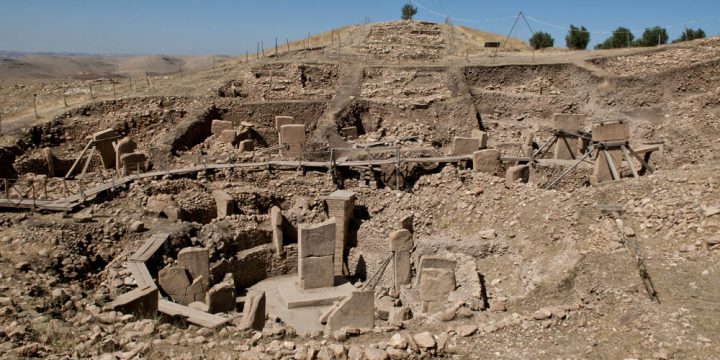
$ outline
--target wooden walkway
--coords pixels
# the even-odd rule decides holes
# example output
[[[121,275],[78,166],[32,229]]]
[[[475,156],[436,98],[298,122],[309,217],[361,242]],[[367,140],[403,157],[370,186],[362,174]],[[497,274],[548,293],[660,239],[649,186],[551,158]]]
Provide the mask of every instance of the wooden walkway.
[[[69,212],[84,203],[95,198],[98,194],[135,181],[141,179],[178,175],[185,175],[210,170],[233,169],[273,169],[277,170],[296,169],[304,167],[329,169],[333,167],[362,167],[388,165],[408,163],[455,163],[472,160],[472,154],[465,155],[438,157],[408,158],[396,158],[377,160],[348,160],[332,162],[325,161],[281,160],[245,163],[209,164],[198,165],[184,168],[154,171],[117,178],[85,190],[80,193],[56,200],[41,200],[10,198],[0,198],[0,208],[13,208],[34,209]]]

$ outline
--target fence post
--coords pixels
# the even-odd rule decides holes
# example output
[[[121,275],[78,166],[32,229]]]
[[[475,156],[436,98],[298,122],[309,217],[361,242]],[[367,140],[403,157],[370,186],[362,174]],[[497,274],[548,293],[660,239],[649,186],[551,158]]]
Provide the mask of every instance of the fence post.
[[[148,89],[151,85],[148,73],[146,71],[145,74],[146,78]]]
[[[212,69],[214,69],[216,65],[215,58],[214,54],[212,57]]]
[[[181,64],[180,62],[179,67],[180,76],[183,77],[182,62]]]
[[[4,183],[5,197],[8,198],[10,197],[9,193],[8,180],[6,177],[4,180]]]
[[[35,118],[39,118],[37,110],[36,102],[37,94],[33,94],[33,102]]]
[[[63,89],[63,97],[64,107],[68,107],[66,96],[67,88],[67,86],[64,86]]]
[[[260,44],[259,42],[257,43],[256,58],[259,59],[260,53]]]
[[[287,37],[286,40],[287,50],[288,54],[290,53],[290,49],[289,40]]]
[[[89,90],[91,99],[94,99],[94,95],[92,87],[92,83],[88,83]]]
[[[111,78],[111,81],[113,93],[113,97],[117,96],[116,95],[116,91],[114,78]]]
[[[262,41],[260,42],[261,46],[262,57],[265,57],[264,48],[264,42]]]
[[[132,76],[129,76],[129,87],[130,87],[129,91],[131,92],[133,91],[132,82]]]
[[[276,35],[275,40],[275,56],[277,59],[278,55],[278,40]]]

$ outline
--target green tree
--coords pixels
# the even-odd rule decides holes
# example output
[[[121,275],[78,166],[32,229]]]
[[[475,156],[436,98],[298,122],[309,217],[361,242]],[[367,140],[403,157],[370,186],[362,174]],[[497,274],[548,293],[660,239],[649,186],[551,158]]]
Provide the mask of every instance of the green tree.
[[[413,16],[417,14],[417,8],[410,3],[408,3],[403,6],[401,10],[402,12],[402,17],[401,15],[402,20],[412,20]]]
[[[650,28],[646,28],[642,36],[638,39],[634,45],[644,47],[649,47],[667,44],[669,37],[667,33],[666,29],[657,26]]]
[[[579,28],[571,24],[568,33],[565,38],[567,48],[574,50],[585,50],[590,42],[590,34],[584,26],[582,26]]]
[[[699,28],[695,30],[691,28],[686,28],[679,38],[674,40],[673,43],[675,43],[694,40],[697,39],[701,39],[706,37],[705,31]]]
[[[549,33],[540,31],[541,32],[535,32],[529,40],[530,45],[535,49],[541,49],[555,46],[554,45],[554,40]]]
[[[609,49],[618,48],[629,47],[634,39],[634,35],[632,33],[628,28],[623,27],[619,27],[613,31],[612,35],[603,42],[595,47],[597,49]]]

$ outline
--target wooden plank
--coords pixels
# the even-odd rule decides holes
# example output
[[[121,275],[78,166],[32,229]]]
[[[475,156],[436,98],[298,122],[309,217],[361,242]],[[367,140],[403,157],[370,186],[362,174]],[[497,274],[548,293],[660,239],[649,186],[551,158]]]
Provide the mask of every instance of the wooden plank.
[[[654,167],[650,165],[647,161],[636,152],[633,148],[628,146],[627,148],[630,153],[643,165],[644,169],[641,170],[641,171],[645,169],[649,170],[652,174],[655,170]],[[646,155],[648,154],[647,152]]]
[[[159,248],[165,244],[169,237],[169,234],[164,233],[160,233],[152,236],[144,242],[142,246],[132,255],[127,259],[131,262],[141,262],[143,263],[151,258]]]
[[[188,322],[208,328],[215,328],[226,323],[231,319],[218,316],[184,306],[161,298],[158,302],[158,311],[170,316],[181,316],[187,319]]]
[[[65,178],[69,178],[74,170],[81,160],[84,155],[93,143],[92,141],[89,141],[78,157],[73,164],[67,173],[66,172]]]
[[[137,283],[139,288],[153,287],[156,288],[157,286],[154,280],[150,274],[148,269],[144,262],[135,262],[129,261],[131,262],[126,262],[126,267],[130,270],[132,275],[135,279]]]
[[[148,286],[143,288],[138,288],[118,296],[113,301],[106,305],[109,309],[122,309],[126,307],[138,308],[142,312],[152,313],[157,311],[157,308],[159,296],[159,292],[157,288]]]

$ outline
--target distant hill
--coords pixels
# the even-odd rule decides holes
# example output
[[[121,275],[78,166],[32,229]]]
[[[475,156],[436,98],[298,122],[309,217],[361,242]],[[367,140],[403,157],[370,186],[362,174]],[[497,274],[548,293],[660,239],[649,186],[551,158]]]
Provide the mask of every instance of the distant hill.
[[[208,69],[213,66],[213,55],[183,56],[149,55],[126,55],[104,54],[95,55],[68,53],[28,53],[13,51],[0,51],[0,80],[27,80],[90,79],[113,77],[142,76],[147,72],[156,75],[170,74],[179,72],[181,67],[183,71],[190,72]],[[214,55],[216,64],[226,61],[231,57],[224,55]]]

